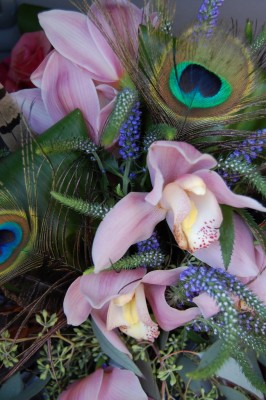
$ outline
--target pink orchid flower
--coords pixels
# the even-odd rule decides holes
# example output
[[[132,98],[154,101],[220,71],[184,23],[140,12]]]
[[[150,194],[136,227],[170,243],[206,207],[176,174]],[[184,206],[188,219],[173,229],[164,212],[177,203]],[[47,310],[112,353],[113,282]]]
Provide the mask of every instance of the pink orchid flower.
[[[227,269],[229,273],[238,277],[239,278],[255,278],[265,265],[265,257],[259,257],[258,254],[263,253],[261,246],[254,246],[254,238],[249,228],[239,215],[234,213],[233,219],[234,227],[234,245],[230,263]],[[208,252],[201,249],[195,252],[193,255],[214,268],[224,268],[224,263],[223,263],[221,247],[219,241],[209,244]]]
[[[254,245],[254,238],[248,227],[238,215],[234,215],[234,228],[235,232],[234,247],[230,263],[228,267],[228,272],[233,275],[234,275],[245,285],[266,305],[266,293],[265,289],[266,281],[266,255],[261,245]],[[208,252],[204,252],[203,250],[199,250],[194,253],[196,257],[215,268],[224,268],[221,250],[219,242],[214,242],[209,247]],[[193,301],[200,309],[204,317],[208,318],[218,313],[220,310],[213,299],[207,293],[203,293],[193,299]],[[236,303],[239,298],[235,298]]]
[[[148,400],[147,396],[143,390],[138,379],[133,372],[116,368],[109,367],[105,369],[99,369],[94,372],[85,378],[78,380],[72,384],[59,396],[58,400],[83,400],[87,399],[96,400],[140,400]]]
[[[266,210],[260,203],[249,197],[234,194],[227,186],[221,177],[216,172],[209,170],[217,165],[217,161],[210,155],[201,153],[191,145],[184,142],[157,141],[151,145],[148,152],[147,163],[153,187],[151,193],[141,193],[131,192],[118,202],[112,210],[108,213],[99,226],[94,239],[92,250],[92,254],[96,272],[103,270],[121,258],[131,245],[149,238],[152,234],[156,225],[162,220],[166,220],[180,248],[193,253],[202,248],[201,254],[207,254],[211,243],[217,242],[219,238],[219,229],[222,222],[222,214],[219,204],[224,204],[240,208],[247,207],[262,211]]]
[[[114,329],[118,327],[123,332],[128,335],[137,339],[147,340],[153,342],[155,338],[159,335],[158,325],[163,329],[168,331],[183,325],[200,315],[201,311],[196,307],[185,310],[178,310],[171,307],[167,304],[165,297],[166,286],[177,284],[180,274],[185,268],[179,268],[172,270],[167,270],[153,271],[146,274],[146,270],[143,267],[135,270],[117,272],[113,271],[105,271],[98,274],[93,273],[77,278],[68,289],[64,301],[64,310],[69,324],[78,325],[84,322],[88,317],[91,314],[95,322],[102,330],[110,342],[121,350],[125,352],[125,349],[121,347]],[[146,297],[152,309],[157,323],[153,322],[149,314]]]
[[[86,15],[78,12],[58,10],[52,10],[38,14],[40,23],[45,33],[55,50],[50,53],[31,76],[31,80],[37,88],[18,91],[11,95],[17,102],[33,131],[40,134],[77,107],[81,110],[86,121],[91,138],[97,143],[103,127],[113,107],[120,80],[125,72],[119,60],[101,33]],[[136,50],[139,25],[142,21],[143,11],[129,2],[122,0],[116,2],[107,0],[102,2],[103,8],[108,12],[110,17],[114,22],[123,19],[125,24],[117,24],[119,39],[130,49]],[[93,5],[91,10],[99,19],[106,31],[110,29],[106,20],[102,17],[100,11]]]

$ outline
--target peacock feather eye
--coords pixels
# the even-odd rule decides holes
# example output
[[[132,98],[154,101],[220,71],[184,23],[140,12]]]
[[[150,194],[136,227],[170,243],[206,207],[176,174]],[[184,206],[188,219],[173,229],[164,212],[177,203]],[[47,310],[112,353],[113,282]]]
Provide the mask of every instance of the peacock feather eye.
[[[17,247],[21,242],[23,236],[23,232],[21,227],[18,223],[14,222],[7,222],[0,224],[0,265],[12,256],[13,252],[16,251]]]
[[[176,99],[189,108],[209,108],[217,106],[225,102],[230,96],[232,92],[232,88],[229,82],[228,82],[222,77],[216,74],[202,65],[194,62],[186,61],[187,62],[182,62],[172,68],[169,79],[169,87],[171,92]]]
[[[9,214],[8,213],[0,215],[0,271],[4,271],[13,265],[23,249],[27,244],[29,240],[30,232],[28,224],[27,219],[22,216],[12,212],[13,213]]]
[[[175,127],[178,135],[185,135],[195,129],[201,129],[219,124],[227,125],[243,118],[244,111],[253,103],[259,104],[263,113],[261,100],[254,90],[258,76],[257,65],[258,59],[244,43],[233,32],[222,26],[218,26],[213,30],[212,35],[206,35],[205,29],[194,26],[178,37],[165,40],[165,47],[162,40],[161,45],[156,48],[156,36],[147,38],[144,34],[141,38],[141,45],[140,56],[143,74],[136,77],[134,82],[152,111],[156,116],[158,122],[162,122]]]

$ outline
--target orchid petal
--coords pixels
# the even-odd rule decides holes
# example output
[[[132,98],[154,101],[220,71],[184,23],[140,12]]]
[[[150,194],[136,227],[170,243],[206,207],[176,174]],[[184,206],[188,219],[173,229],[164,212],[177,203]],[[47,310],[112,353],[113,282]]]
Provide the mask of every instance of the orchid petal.
[[[95,272],[99,272],[118,260],[122,257],[130,246],[138,242],[149,238],[152,234],[156,225],[165,218],[165,211],[156,207],[151,206],[149,203],[145,202],[146,193],[137,193],[131,192],[116,204],[114,208],[108,213],[98,227],[94,240],[92,250],[92,255],[95,267]]]
[[[117,305],[114,299],[110,304],[108,311],[107,320],[107,328],[112,329],[116,327],[120,327],[121,331],[130,336],[136,339],[141,340],[139,339],[146,340],[153,342],[155,338],[159,336],[158,325],[151,320],[148,309],[143,285],[139,284],[135,291],[135,296],[126,304],[122,306]]]
[[[137,55],[138,35],[138,28],[143,19],[143,11],[130,2],[121,0],[117,1],[104,1],[104,10],[108,15],[108,20],[94,3],[91,8],[91,11],[94,16],[101,25],[107,37],[114,41],[121,41],[127,50],[133,57]],[[111,50],[106,47],[106,41],[104,37],[90,20],[88,20],[88,28],[95,44],[98,45],[99,50],[101,49],[104,57],[107,53],[109,58],[113,59],[113,63],[117,63],[118,67],[120,65],[119,61],[114,59],[114,55],[109,54]]]
[[[194,172],[204,168],[211,168],[217,165],[216,161],[211,155],[201,153],[190,144],[182,142],[157,141],[150,146],[147,159],[147,163],[153,186],[153,190],[147,195],[146,200],[147,201],[154,205],[158,204],[162,194],[163,187],[167,184],[175,181],[183,175],[189,173],[194,173]]]
[[[190,214],[191,210],[191,202],[189,197],[185,191],[175,182],[167,184],[164,189],[162,198],[160,204],[162,208],[167,210],[167,214],[166,218],[169,226],[173,233],[177,243],[183,249],[188,249],[188,242],[183,232],[181,225],[185,218]]]
[[[185,267],[180,267],[175,269],[167,270],[160,270],[152,271],[148,273],[143,277],[142,282],[142,283],[154,285],[167,286],[175,285],[178,282],[180,274],[187,268]]]
[[[86,298],[82,293],[80,289],[81,276],[74,281],[68,289],[64,299],[63,308],[64,308],[64,312],[67,317],[67,323],[72,325],[77,326],[81,324],[86,321],[92,310],[91,306],[88,302]]]
[[[192,301],[197,305],[201,312],[204,318],[208,319],[219,312],[220,312],[220,309],[214,299],[210,297],[207,293],[203,293],[198,296],[194,297]]]
[[[47,109],[49,114],[54,122],[58,121],[70,112],[77,108],[81,110],[88,126],[92,126],[94,132],[98,132],[98,118],[100,111],[99,103],[96,89],[92,80],[86,72],[69,61],[56,52],[54,52],[49,58],[43,75],[42,84],[42,91],[44,103]],[[97,136],[92,132],[93,139],[97,141]]]
[[[39,21],[48,38],[56,50],[66,58],[72,62],[87,70],[90,74],[91,78],[104,82],[117,81],[122,71],[117,66],[114,53],[106,52],[109,47],[106,41],[102,43],[103,47],[100,52],[98,45],[94,41],[89,31],[87,24],[92,24],[86,16],[79,12],[60,10],[51,10],[39,14]]]
[[[13,100],[17,103],[19,108],[23,113],[31,129],[36,133],[41,134],[51,126],[54,122],[49,115],[42,99],[41,93],[41,89],[35,88],[37,89],[26,89],[10,94]]]
[[[154,314],[157,322],[160,327],[165,330],[169,331],[183,325],[188,322],[196,318],[201,314],[200,310],[196,307],[190,308],[186,310],[181,310],[175,309],[169,306],[165,299],[165,293],[166,287],[157,285],[148,285],[145,288],[145,292]]]
[[[266,305],[266,289],[265,291],[266,283],[266,264],[265,262],[264,269],[255,279],[252,279],[251,283],[248,284],[249,289]]]
[[[114,368],[110,373],[107,369],[105,372],[103,382],[98,400],[137,400],[148,400],[147,396],[143,390],[137,377],[130,371]],[[97,398],[91,397],[92,400]]]
[[[104,374],[103,369],[99,369],[87,377],[77,381],[72,384],[64,391],[59,396],[58,400],[83,400],[88,397],[88,393],[92,399],[99,400],[100,398],[99,396],[101,387],[103,382]]]
[[[252,234],[247,226],[241,218],[235,213],[233,218],[234,224],[234,245],[230,263],[228,267],[228,272],[239,277],[247,277],[256,276],[259,272],[257,264],[256,255]],[[200,249],[193,253],[194,256],[214,268],[225,268],[223,262],[221,249],[219,241],[217,241],[209,245],[208,249]]]
[[[258,201],[252,198],[245,196],[236,194],[231,191],[226,184],[222,178],[214,171],[209,171],[204,170],[196,172],[196,175],[202,178],[206,184],[209,189],[213,192],[217,199],[220,204],[225,204],[229,205],[233,207],[242,208],[251,208],[260,211],[265,212],[266,208],[261,205]]]
[[[208,247],[211,243],[217,241],[219,237],[219,229],[221,225],[223,218],[221,210],[216,198],[212,192],[207,189],[205,195],[196,195],[192,193],[190,195],[190,200],[194,203],[197,214],[193,223],[194,218],[191,218],[190,222],[188,217],[182,224],[182,228],[187,238],[189,245],[189,251],[193,252],[200,248],[204,248]]]
[[[56,50],[53,50],[47,55],[39,65],[35,71],[31,74],[30,78],[32,82],[36,87],[41,88],[42,81],[42,77],[48,61],[50,57],[55,51]]]
[[[80,286],[81,291],[93,308],[97,308],[98,309],[111,300],[119,295],[125,294],[133,292],[146,272],[145,268],[139,268],[134,270],[122,271],[118,273],[114,271],[104,271],[98,274],[83,275],[81,279]]]
[[[126,354],[131,358],[133,358],[131,354],[124,343],[123,342],[121,338],[115,331],[116,330],[108,330],[106,326],[107,307],[105,307],[100,310],[93,310],[91,314],[94,321],[98,327],[101,332],[112,345],[120,351]]]

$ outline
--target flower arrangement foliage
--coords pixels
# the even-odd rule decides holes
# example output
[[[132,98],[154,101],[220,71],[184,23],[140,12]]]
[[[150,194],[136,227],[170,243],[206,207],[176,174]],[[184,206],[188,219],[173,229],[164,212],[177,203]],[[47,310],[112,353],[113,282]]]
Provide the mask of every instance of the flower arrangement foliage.
[[[266,392],[265,380],[266,274],[265,198],[266,194],[265,167],[266,120],[265,103],[265,69],[266,29],[257,34],[248,20],[243,36],[217,20],[223,1],[204,0],[194,24],[181,34],[175,32],[171,7],[164,1],[150,2],[139,8],[127,0],[95,0],[91,6],[84,2],[79,11],[52,10],[41,12],[38,17],[42,31],[25,34],[12,52],[9,72],[3,62],[0,71],[0,136],[2,141],[0,157],[0,262],[1,308],[5,317],[0,334],[1,385],[0,396],[10,398],[14,385],[17,391],[14,398],[71,400],[168,399],[263,399]],[[28,37],[40,38],[33,53],[18,49]],[[19,72],[14,92],[8,85],[15,72]],[[30,83],[26,89],[20,84],[30,73]],[[24,67],[18,64],[16,57],[25,57]]]

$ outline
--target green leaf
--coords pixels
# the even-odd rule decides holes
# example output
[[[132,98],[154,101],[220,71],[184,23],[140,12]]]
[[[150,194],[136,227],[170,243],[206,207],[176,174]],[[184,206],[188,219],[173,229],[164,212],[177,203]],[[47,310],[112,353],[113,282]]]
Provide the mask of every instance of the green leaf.
[[[40,12],[48,10],[48,8],[29,4],[22,4],[18,6],[17,13],[17,22],[19,29],[21,33],[30,32],[32,32],[42,30],[42,28],[39,23],[38,16]]]
[[[263,248],[266,253],[266,237],[264,232],[263,229],[259,227],[252,216],[247,210],[243,209],[235,209],[235,210],[243,219],[249,227],[253,234],[256,239]]]
[[[154,400],[160,400],[161,398],[159,390],[157,385],[156,380],[151,367],[150,361],[137,360],[136,363],[143,375],[143,378],[140,378],[140,382],[146,394]]]
[[[205,379],[212,376],[216,373],[219,368],[221,368],[225,361],[229,358],[229,354],[231,343],[227,343],[220,339],[213,344],[203,353],[202,358],[198,367],[195,371],[188,373],[187,376],[193,379]]]
[[[227,386],[222,385],[218,385],[218,388],[220,392],[224,395],[227,400],[248,400],[249,398],[245,396],[241,393],[238,391]]]
[[[11,400],[16,399],[14,398],[20,399],[20,395],[23,390],[24,386],[21,375],[20,373],[17,373],[14,375],[3,384],[0,389],[0,399],[7,400]]]
[[[230,206],[221,205],[221,207],[223,215],[223,220],[222,224],[220,228],[220,237],[219,239],[221,247],[222,255],[223,260],[225,268],[227,269],[230,263],[231,257],[233,252],[234,240],[234,231],[233,214],[233,210]]]
[[[92,319],[92,327],[95,335],[101,346],[103,352],[114,361],[124,368],[131,371],[140,377],[144,377],[143,376],[140,370],[130,358],[124,353],[120,351],[111,344]]]
[[[28,400],[32,399],[32,398],[43,390],[47,384],[49,382],[50,378],[43,380],[36,378],[36,380],[32,382],[29,386],[26,387],[24,391],[23,391],[17,396],[13,397],[9,400]]]
[[[263,394],[253,386],[244,374],[241,369],[240,366],[236,360],[231,357],[224,363],[224,365],[217,371],[216,375],[220,378],[224,379],[230,382],[238,387],[240,387],[246,390],[259,398],[263,398]],[[238,351],[241,352],[240,348]]]
[[[196,394],[200,394],[200,390],[203,388],[206,394],[207,393],[211,390],[211,385],[209,381],[205,380],[204,381],[200,380],[195,380],[188,378],[187,374],[188,374],[196,370],[197,366],[197,364],[191,359],[183,355],[177,358],[178,365],[182,365],[183,367],[178,373],[187,386],[188,385],[191,390]]]

